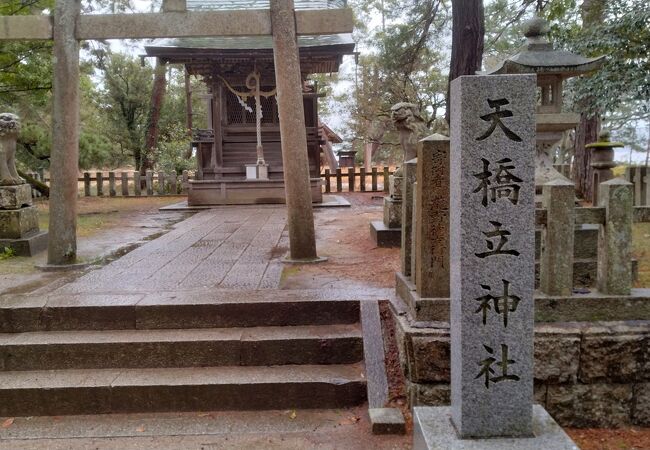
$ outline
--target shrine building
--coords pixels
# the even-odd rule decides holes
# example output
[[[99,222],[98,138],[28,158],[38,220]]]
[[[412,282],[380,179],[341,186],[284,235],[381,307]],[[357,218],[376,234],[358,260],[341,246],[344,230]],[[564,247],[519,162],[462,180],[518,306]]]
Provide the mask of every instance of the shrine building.
[[[192,128],[193,141],[192,146],[196,149],[197,163],[196,179],[188,183],[188,206],[238,204],[285,203],[284,177],[279,124],[272,36],[261,36],[188,38],[159,39],[145,47],[147,57],[158,57],[164,63],[183,65],[189,75],[200,76],[207,86],[207,129]],[[344,55],[353,53],[355,44],[350,33],[343,34],[298,36],[301,77],[303,81],[303,98],[311,188],[313,202],[322,202],[320,174],[322,135],[319,131],[318,100],[324,94],[318,94],[318,85],[307,78],[312,74],[337,72]],[[267,0],[187,0],[187,8],[191,11],[247,9],[269,8]],[[344,0],[295,0],[295,10],[313,10],[345,7]]]

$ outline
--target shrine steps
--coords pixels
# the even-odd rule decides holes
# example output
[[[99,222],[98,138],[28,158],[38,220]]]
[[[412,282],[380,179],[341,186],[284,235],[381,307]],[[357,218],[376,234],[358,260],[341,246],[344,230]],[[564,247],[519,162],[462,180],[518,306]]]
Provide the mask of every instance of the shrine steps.
[[[184,411],[307,408],[336,408],[360,404],[366,399],[366,389],[362,364],[343,365],[243,367],[167,368],[131,369],[97,369],[46,371],[0,372],[0,416],[20,416]]]
[[[196,300],[182,297],[146,302],[137,296],[129,301],[92,304],[92,296],[75,305],[51,299],[38,306],[35,299],[24,299],[13,306],[0,303],[0,353],[0,416],[20,416],[217,410],[244,410],[300,408],[337,408],[362,404],[367,396],[359,300],[289,300],[280,294],[264,301]]]
[[[130,330],[34,332],[14,334],[0,334],[0,353],[3,357],[5,371],[113,368],[185,367],[278,365],[299,364],[346,364],[363,360],[363,345],[360,327],[356,324],[345,325],[203,329]]]

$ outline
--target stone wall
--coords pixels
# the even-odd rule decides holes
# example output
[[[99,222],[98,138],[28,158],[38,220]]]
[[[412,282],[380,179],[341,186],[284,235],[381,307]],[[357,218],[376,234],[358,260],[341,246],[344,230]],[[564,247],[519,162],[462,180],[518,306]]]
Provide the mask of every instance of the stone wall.
[[[583,427],[615,427],[625,425],[650,426],[650,321],[627,321],[623,322],[573,322],[536,324],[535,331],[535,398],[562,426]],[[394,314],[396,325],[396,337],[410,405],[448,405],[450,401],[450,338],[448,324],[441,323],[438,328],[413,328],[405,315]]]

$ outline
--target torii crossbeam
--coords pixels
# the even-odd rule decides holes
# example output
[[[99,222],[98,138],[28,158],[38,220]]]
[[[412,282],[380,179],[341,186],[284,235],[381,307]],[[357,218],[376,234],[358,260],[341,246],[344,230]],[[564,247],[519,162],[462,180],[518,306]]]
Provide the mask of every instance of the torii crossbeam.
[[[270,0],[270,9],[206,11],[187,11],[186,0],[163,0],[163,13],[130,14],[81,15],[80,0],[56,0],[53,16],[0,16],[0,40],[53,40],[54,73],[53,78],[53,121],[50,175],[51,174],[48,265],[61,265],[75,263],[77,254],[76,235],[76,212],[79,134],[79,41],[97,39],[141,39],[171,37],[247,36],[272,35],[275,61],[287,209],[291,260],[306,261],[317,259],[310,188],[298,50],[296,35],[351,33],[353,29],[352,11],[348,8],[320,10],[294,10],[293,0]]]

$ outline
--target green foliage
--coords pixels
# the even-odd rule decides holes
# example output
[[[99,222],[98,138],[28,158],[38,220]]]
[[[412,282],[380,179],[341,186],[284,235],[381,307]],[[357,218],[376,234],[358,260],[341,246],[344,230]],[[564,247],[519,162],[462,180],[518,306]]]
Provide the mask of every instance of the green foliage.
[[[521,28],[521,24],[532,16],[537,0],[524,0],[521,2],[514,2],[510,0],[493,0],[485,5],[485,41],[484,52],[485,66],[489,67],[495,65],[505,58],[517,52],[519,47],[524,44],[524,39]]]
[[[43,41],[24,42],[0,41],[0,108],[16,111],[18,103],[25,103],[37,107],[41,107],[47,104],[51,87],[52,68],[51,57],[52,42]],[[34,0],[30,1],[16,0],[3,0],[0,4],[0,16],[11,15],[37,15],[53,7],[54,0]]]
[[[361,54],[354,74],[340,74],[331,78],[318,77],[321,93],[330,91],[329,85],[338,84],[337,88],[333,90],[331,99],[321,111],[326,122],[327,115],[336,117],[337,122],[342,117],[350,117],[344,125],[346,129],[337,131],[359,151],[367,141],[382,141],[382,155],[378,155],[377,160],[393,160],[393,143],[397,141],[390,119],[390,107],[399,102],[409,102],[417,104],[425,118],[430,124],[444,104],[447,87],[447,56],[443,49],[451,15],[449,0],[382,0],[355,0],[350,3],[355,12],[358,28],[355,38]],[[370,25],[377,16],[382,17],[382,26],[374,28]]]
[[[185,154],[190,145],[190,140],[188,130],[180,124],[176,123],[169,125],[163,130],[156,153],[156,158],[159,168],[167,173],[174,170],[179,174],[184,170],[193,170],[196,166],[196,162],[194,158],[186,158]]]
[[[153,74],[152,66],[146,62],[143,68],[138,58],[127,55],[101,50],[95,52],[98,67],[102,69],[102,76],[103,88],[99,91],[98,102],[98,107],[107,120],[107,132],[112,137],[111,141],[118,147],[119,153],[125,157],[131,157],[136,167],[140,167],[147,114],[149,109]]]
[[[631,106],[635,110],[633,118],[644,118],[650,116],[650,6],[647,0],[609,0],[603,4],[603,20],[584,29],[578,20],[580,16],[574,1],[553,0],[549,12],[549,17],[554,20],[552,30],[557,44],[586,56],[607,56],[603,67],[592,76],[575,80],[570,84],[573,104],[583,104],[582,100],[589,98],[590,112],[600,111],[608,115],[616,114],[617,110]],[[573,18],[575,22],[567,24],[567,17]]]
[[[0,261],[9,259],[10,258],[16,256],[14,249],[13,249],[9,247],[4,247],[0,252]]]

